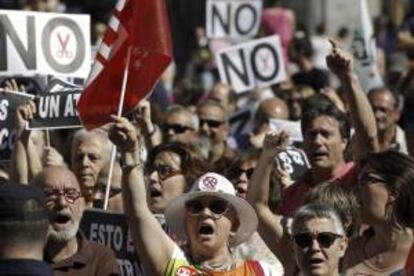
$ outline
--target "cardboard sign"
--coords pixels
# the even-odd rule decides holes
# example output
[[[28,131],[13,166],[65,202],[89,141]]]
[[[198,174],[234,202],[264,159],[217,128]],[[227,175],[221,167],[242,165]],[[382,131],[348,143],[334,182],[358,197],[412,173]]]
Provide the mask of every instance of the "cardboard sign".
[[[360,0],[359,3],[358,25],[354,31],[354,35],[352,43],[353,56],[355,60],[354,64],[355,70],[359,78],[362,87],[365,92],[369,92],[373,88],[383,87],[383,81],[377,65],[377,48],[370,16],[366,0]]]
[[[280,152],[278,154],[276,157],[279,162],[284,170],[289,174],[291,180],[295,181],[307,171],[310,167],[307,157],[304,151],[300,149],[293,147],[288,147],[287,149]]]
[[[76,107],[82,91],[80,87],[75,86],[58,79],[54,79],[46,89],[44,94],[36,100],[37,112],[33,119],[28,122],[28,129],[57,129],[82,127]]]
[[[262,9],[262,0],[239,1],[225,0],[208,0],[206,3],[207,7],[206,8],[207,15],[206,16],[206,20],[207,38],[251,38],[256,36],[260,25]]]
[[[122,214],[111,213],[99,210],[86,210],[83,215],[80,227],[89,241],[99,243],[111,248],[114,252],[117,258],[118,263],[120,266],[122,275],[144,275],[131,238],[125,216]]]
[[[244,92],[259,87],[267,87],[271,85],[285,80],[286,76],[286,72],[284,64],[281,45],[279,36],[275,35],[244,43],[231,47],[219,51],[216,57],[221,81],[227,83],[237,92]]]
[[[10,160],[11,154],[14,147],[15,141],[15,132],[14,132],[16,108],[21,105],[28,103],[29,100],[34,98],[33,96],[26,94],[20,93],[0,92],[0,162],[6,162]]]
[[[280,119],[270,119],[269,121],[271,129],[279,131],[283,129],[289,132],[289,137],[291,142],[303,142],[303,138],[301,129],[301,125],[300,121],[278,120]]]
[[[82,15],[15,11],[5,10],[0,10],[0,57],[0,75],[11,75],[15,74],[32,75],[36,73],[43,74],[66,76],[82,78],[86,78],[91,68],[90,25],[90,15]]]

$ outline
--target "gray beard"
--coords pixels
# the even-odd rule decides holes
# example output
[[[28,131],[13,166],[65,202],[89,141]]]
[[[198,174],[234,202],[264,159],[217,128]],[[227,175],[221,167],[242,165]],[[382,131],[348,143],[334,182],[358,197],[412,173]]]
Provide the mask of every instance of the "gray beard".
[[[57,231],[51,226],[49,226],[48,237],[48,239],[54,242],[59,243],[64,243],[69,241],[75,237],[78,231],[80,222],[78,221],[79,222],[75,222],[73,226],[69,229],[64,231]]]

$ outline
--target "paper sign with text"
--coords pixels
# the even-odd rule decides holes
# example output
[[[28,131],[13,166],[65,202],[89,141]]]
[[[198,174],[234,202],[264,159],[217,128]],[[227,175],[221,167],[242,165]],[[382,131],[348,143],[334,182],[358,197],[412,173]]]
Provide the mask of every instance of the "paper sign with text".
[[[18,106],[28,103],[29,100],[35,98],[31,95],[20,93],[0,92],[0,162],[6,162],[10,160],[11,154],[14,147],[15,139],[15,133],[14,131],[16,110]]]
[[[90,23],[90,15],[84,15],[32,12],[5,10],[0,10],[0,57],[0,75],[11,75],[15,74],[30,75],[37,74],[67,76],[81,78],[86,78],[91,68]]]
[[[283,59],[281,43],[279,36],[275,35],[244,43],[220,50],[216,56],[220,77],[221,81],[230,85],[238,93],[251,90],[260,87],[267,87],[286,79],[286,72]]]
[[[269,121],[271,129],[274,130],[279,131],[283,129],[287,131],[288,131],[290,140],[292,142],[303,142],[303,138],[301,129],[301,125],[300,121],[294,121],[275,119],[270,119]]]
[[[206,5],[206,22],[207,38],[251,38],[256,36],[259,29],[261,19],[262,7],[263,3],[262,0],[243,0],[239,1],[227,0],[207,0]]]
[[[82,126],[76,107],[82,91],[81,87],[71,84],[59,79],[54,79],[49,84],[42,95],[36,99],[37,112],[32,120],[29,121],[28,125],[28,129],[62,129],[80,127]]]

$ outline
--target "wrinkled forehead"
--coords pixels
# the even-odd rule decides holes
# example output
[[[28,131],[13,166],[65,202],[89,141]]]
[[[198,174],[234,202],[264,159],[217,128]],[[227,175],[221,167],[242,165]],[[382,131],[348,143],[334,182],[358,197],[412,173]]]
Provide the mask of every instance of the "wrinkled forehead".
[[[78,181],[74,174],[69,171],[55,170],[57,171],[50,171],[46,172],[38,183],[43,189],[56,189],[60,190],[67,189],[71,189],[73,188],[77,190],[80,190],[80,186]]]

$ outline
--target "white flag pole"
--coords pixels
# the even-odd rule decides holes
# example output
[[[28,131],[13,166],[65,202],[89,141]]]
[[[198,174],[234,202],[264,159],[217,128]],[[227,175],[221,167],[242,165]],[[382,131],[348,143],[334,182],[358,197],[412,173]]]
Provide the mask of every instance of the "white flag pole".
[[[131,47],[128,47],[127,54],[127,59],[125,68],[124,73],[122,86],[119,103],[118,104],[117,116],[119,117],[122,116],[122,111],[123,109],[127,83],[128,79],[128,74],[130,62],[131,51]],[[116,156],[116,147],[114,144],[112,147],[111,154],[110,165],[107,183],[106,187],[104,205],[102,209],[107,210],[111,185],[114,165]]]

